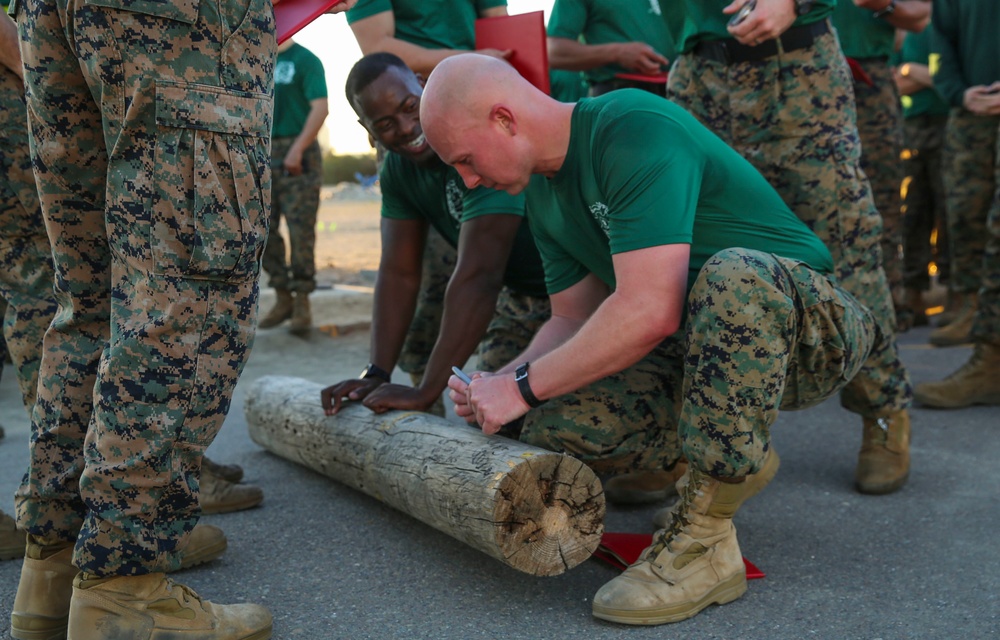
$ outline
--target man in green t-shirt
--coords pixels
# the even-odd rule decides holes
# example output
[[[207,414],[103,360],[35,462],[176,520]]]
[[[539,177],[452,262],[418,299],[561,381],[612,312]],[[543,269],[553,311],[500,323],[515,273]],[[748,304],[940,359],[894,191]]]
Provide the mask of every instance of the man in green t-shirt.
[[[552,68],[586,72],[594,97],[615,89],[628,87],[639,88],[661,95],[665,94],[666,68],[673,55],[673,47],[669,34],[662,26],[660,0],[627,0],[611,3],[594,0],[555,0],[547,26],[549,63]]]
[[[476,18],[507,16],[506,0],[361,0],[347,14],[347,20],[363,53],[390,52],[401,58],[409,68],[426,76],[441,59],[476,48],[474,25]],[[455,266],[456,253],[433,228],[428,236],[424,255],[422,285],[417,309],[399,360],[399,367],[409,374],[414,384],[420,384],[441,323],[445,290]],[[488,49],[480,53],[502,57],[508,56],[511,52]],[[443,414],[443,405],[434,410]]]
[[[873,311],[885,336],[895,334],[895,312],[881,258],[882,219],[874,205],[868,180],[860,166],[861,154],[850,71],[829,19],[836,0],[761,0],[738,25],[729,25],[740,7],[728,0],[678,0],[663,5],[664,18],[679,52],[668,79],[668,98],[688,110],[757,168],[799,218],[821,238],[833,256],[840,285]],[[913,397],[908,374],[900,359],[895,341],[885,341],[840,396],[841,405],[862,418],[862,440],[853,482],[862,493],[883,494],[898,490],[909,478],[910,405]]]
[[[312,325],[309,296],[315,289],[315,233],[322,181],[322,156],[317,137],[329,112],[324,68],[318,56],[290,39],[279,45],[275,68],[275,88],[271,154],[272,162],[271,216],[262,265],[276,294],[275,306],[259,322],[259,328],[273,328],[290,318],[290,332],[300,335],[308,333]],[[286,261],[286,246],[279,229],[283,217],[288,227],[289,257]]]
[[[915,397],[921,404],[941,408],[954,408],[977,404],[1000,404],[1000,275],[1000,38],[1000,4],[992,0],[935,0],[933,6],[931,69],[935,89],[952,106],[946,130],[944,181],[946,191],[951,261],[952,287],[965,295],[966,303],[961,313],[949,324],[931,334],[931,342],[940,346],[974,342],[975,350],[966,364],[940,382],[927,382],[917,386]]]
[[[635,364],[658,352],[662,386],[658,404],[671,406],[671,423],[688,463],[681,497],[640,559],[599,591],[592,602],[595,617],[630,624],[657,624],[689,618],[710,604],[733,601],[745,592],[747,579],[731,518],[741,503],[762,489],[777,472],[778,459],[770,444],[769,429],[780,409],[805,408],[829,397],[847,384],[884,337],[871,312],[835,283],[831,253],[749,163],[677,105],[637,90],[620,90],[572,105],[557,102],[531,86],[505,63],[470,54],[442,62],[429,80],[420,112],[426,136],[442,159],[455,167],[470,188],[484,186],[515,193],[528,189],[529,220],[542,255],[553,314],[521,356],[493,374],[475,373],[470,385],[453,376],[449,382],[457,413],[491,433],[554,398]]]
[[[900,157],[903,145],[903,128],[899,100],[889,59],[894,52],[896,30],[919,31],[925,28],[930,14],[930,0],[840,0],[831,15],[843,52],[855,64],[854,91],[861,148],[861,167],[870,182],[875,206],[883,220],[881,247],[883,266],[892,295],[898,331],[904,332],[914,325],[914,315],[905,301],[901,247],[902,242],[900,183],[904,174]]]

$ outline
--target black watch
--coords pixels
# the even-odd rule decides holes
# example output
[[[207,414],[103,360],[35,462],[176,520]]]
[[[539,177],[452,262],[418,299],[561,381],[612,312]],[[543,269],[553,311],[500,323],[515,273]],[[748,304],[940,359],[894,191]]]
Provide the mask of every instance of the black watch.
[[[892,14],[895,10],[896,6],[896,0],[890,0],[889,4],[881,10],[873,12],[873,18],[881,18],[888,15]]]
[[[795,0],[795,9],[796,15],[801,16],[808,14],[812,10],[815,0]]]
[[[515,373],[515,381],[517,382],[520,393],[527,404],[532,408],[536,408],[544,404],[544,401],[539,400],[533,392],[528,381],[528,375],[529,363],[525,362],[516,368]]]
[[[379,379],[387,383],[391,383],[391,374],[383,369],[372,363],[369,363],[362,371],[359,376],[360,379],[373,378]]]

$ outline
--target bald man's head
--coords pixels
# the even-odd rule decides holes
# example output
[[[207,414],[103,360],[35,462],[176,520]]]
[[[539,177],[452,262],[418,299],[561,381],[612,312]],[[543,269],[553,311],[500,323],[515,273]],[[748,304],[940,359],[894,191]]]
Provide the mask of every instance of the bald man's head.
[[[505,61],[479,54],[462,54],[442,60],[431,74],[425,87],[420,110],[421,121],[428,141],[442,159],[456,168],[470,187],[480,184],[516,194],[525,188],[532,172],[532,120],[550,99],[527,81]]]

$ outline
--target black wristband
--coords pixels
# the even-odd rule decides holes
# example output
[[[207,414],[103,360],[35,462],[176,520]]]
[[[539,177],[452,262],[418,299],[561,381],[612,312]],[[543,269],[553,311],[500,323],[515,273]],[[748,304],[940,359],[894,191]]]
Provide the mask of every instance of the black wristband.
[[[544,401],[539,400],[533,392],[528,381],[528,375],[529,363],[525,362],[516,368],[515,373],[515,381],[517,382],[520,393],[527,404],[532,408],[536,408],[544,404]]]
[[[387,383],[391,383],[391,374],[383,369],[372,363],[369,363],[362,371],[359,377],[362,379],[373,378],[379,379]]]

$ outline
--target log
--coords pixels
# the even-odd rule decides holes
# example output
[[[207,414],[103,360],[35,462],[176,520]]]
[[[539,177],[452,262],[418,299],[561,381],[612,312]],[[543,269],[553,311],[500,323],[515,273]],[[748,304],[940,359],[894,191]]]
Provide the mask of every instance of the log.
[[[325,417],[320,400],[321,385],[294,377],[265,376],[252,385],[244,405],[251,438],[265,449],[367,494],[516,569],[537,576],[558,575],[588,559],[602,540],[605,502],[601,483],[590,468],[574,458],[497,436],[426,413],[395,411],[377,415],[358,403],[347,404],[336,416]]]

